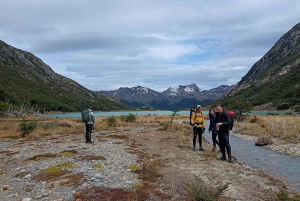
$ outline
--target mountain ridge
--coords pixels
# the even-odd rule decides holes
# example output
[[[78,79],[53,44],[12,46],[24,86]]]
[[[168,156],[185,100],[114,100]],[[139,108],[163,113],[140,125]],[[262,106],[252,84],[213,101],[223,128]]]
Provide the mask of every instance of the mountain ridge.
[[[180,85],[174,88],[169,87],[169,88],[162,92],[158,92],[146,87],[139,86],[130,88],[126,87],[121,87],[117,90],[105,91],[98,91],[98,93],[106,95],[114,98],[125,104],[129,105],[133,107],[147,107],[159,109],[178,110],[176,109],[188,108],[192,107],[198,104],[206,104],[211,102],[219,98],[233,88],[234,86],[221,85],[220,87],[214,88],[210,90],[203,90],[199,88],[196,84],[193,83],[189,85]]]
[[[56,73],[46,64],[42,60],[30,53],[13,47],[0,40],[0,71],[2,79],[0,79],[0,98],[4,101],[14,104],[20,104],[24,102],[29,105],[48,110],[73,111],[79,111],[91,105],[100,110],[125,109],[131,108],[111,98],[99,94],[83,87],[83,86],[72,80]]]
[[[300,110],[300,80],[299,82],[300,74],[300,23],[299,23],[282,36],[264,56],[254,64],[244,77],[239,81],[236,87],[229,92],[227,96],[224,97],[223,102],[228,103],[234,100],[245,101],[250,101],[256,109],[291,109]]]

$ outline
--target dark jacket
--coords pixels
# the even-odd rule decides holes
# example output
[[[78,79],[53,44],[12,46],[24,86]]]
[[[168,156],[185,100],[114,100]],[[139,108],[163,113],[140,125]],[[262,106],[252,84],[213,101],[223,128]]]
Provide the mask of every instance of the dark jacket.
[[[215,123],[221,123],[223,124],[219,127],[219,131],[229,131],[229,126],[230,126],[232,122],[231,118],[227,112],[226,110],[222,110],[224,111],[220,113],[218,111],[216,114],[216,119]]]
[[[216,132],[217,131],[216,128],[216,114],[215,112],[213,116],[210,120],[210,121],[209,129],[207,129],[213,132]]]

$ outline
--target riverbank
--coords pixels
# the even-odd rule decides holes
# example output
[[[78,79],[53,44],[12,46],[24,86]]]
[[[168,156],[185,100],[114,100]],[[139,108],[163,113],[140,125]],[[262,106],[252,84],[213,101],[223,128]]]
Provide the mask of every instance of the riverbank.
[[[212,145],[207,142],[202,143],[206,152],[192,151],[192,133],[190,128],[187,124],[179,123],[180,119],[174,123],[170,129],[164,129],[161,122],[168,122],[170,118],[147,116],[133,123],[121,124],[114,128],[106,129],[97,125],[92,136],[94,144],[85,144],[83,130],[66,134],[55,133],[33,137],[28,136],[23,139],[1,139],[0,150],[0,160],[5,161],[1,166],[0,180],[2,187],[0,194],[0,200],[7,200],[18,201],[27,198],[27,200],[74,200],[74,196],[84,200],[94,200],[95,196],[100,195],[103,191],[113,193],[117,189],[124,194],[135,197],[142,196],[140,192],[141,185],[151,185],[151,193],[158,200],[186,200],[189,195],[184,186],[185,183],[192,183],[196,175],[206,183],[215,178],[216,182],[228,183],[228,188],[219,200],[278,200],[277,196],[282,188],[291,194],[286,184],[278,178],[258,170],[254,170],[240,163],[234,159],[233,165],[226,161],[218,161],[217,157],[221,155],[217,152],[211,152]],[[149,172],[141,175],[139,171],[133,171],[137,167]],[[102,126],[104,121],[97,119]],[[48,173],[58,171],[53,175]],[[152,200],[149,196],[146,200]],[[155,179],[150,181],[149,177]],[[149,193],[145,193],[146,198]]]
[[[292,143],[282,140],[273,138],[272,140],[272,144],[264,146],[267,148],[280,153],[292,156],[293,157],[300,157],[300,143]],[[254,145],[258,138],[255,136],[248,135],[239,133],[238,132],[237,129],[230,133],[230,134],[243,140],[244,141],[253,141],[253,143]]]

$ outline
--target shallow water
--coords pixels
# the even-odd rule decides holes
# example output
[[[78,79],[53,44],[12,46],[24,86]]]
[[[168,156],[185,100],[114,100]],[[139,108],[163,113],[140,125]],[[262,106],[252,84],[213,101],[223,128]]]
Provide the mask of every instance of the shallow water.
[[[230,135],[230,143],[232,151],[232,155],[240,162],[247,165],[253,169],[259,169],[265,172],[278,177],[284,181],[285,181],[288,186],[293,190],[300,192],[300,157],[293,157],[273,151],[264,147],[259,146],[255,146],[255,142],[251,141],[244,141],[237,137]],[[211,135],[206,131],[203,136],[211,143],[212,143]],[[207,120],[206,125],[209,125],[209,122]]]

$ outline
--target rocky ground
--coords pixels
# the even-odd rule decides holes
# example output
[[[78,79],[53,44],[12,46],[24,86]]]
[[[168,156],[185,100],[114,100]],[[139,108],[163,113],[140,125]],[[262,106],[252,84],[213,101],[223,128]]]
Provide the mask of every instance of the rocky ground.
[[[169,195],[168,200],[185,200],[186,194],[183,184],[191,181],[197,174],[202,180],[207,181],[213,177],[223,183],[229,183],[229,188],[223,195],[230,200],[276,200],[279,189],[288,187],[281,181],[260,171],[252,170],[235,160],[233,165],[226,161],[218,161],[217,157],[221,155],[217,152],[211,152],[212,145],[207,142],[204,143],[205,152],[193,152],[191,145],[192,134],[184,134],[179,131],[165,131],[160,129],[161,125],[146,124],[140,125],[131,125],[124,127],[118,127],[110,131],[97,131],[92,134],[94,144],[84,144],[84,134],[60,134],[45,136],[38,139],[27,138],[23,139],[1,139],[0,150],[0,160],[4,162],[0,166],[0,184],[1,182],[0,200],[22,201],[39,200],[74,200],[74,193],[93,186],[104,186],[112,188],[133,188],[140,180],[131,168],[141,166],[138,159],[141,153],[151,161],[160,161],[163,165],[159,166],[160,179],[156,183],[161,192]],[[49,174],[56,171],[56,174]]]

